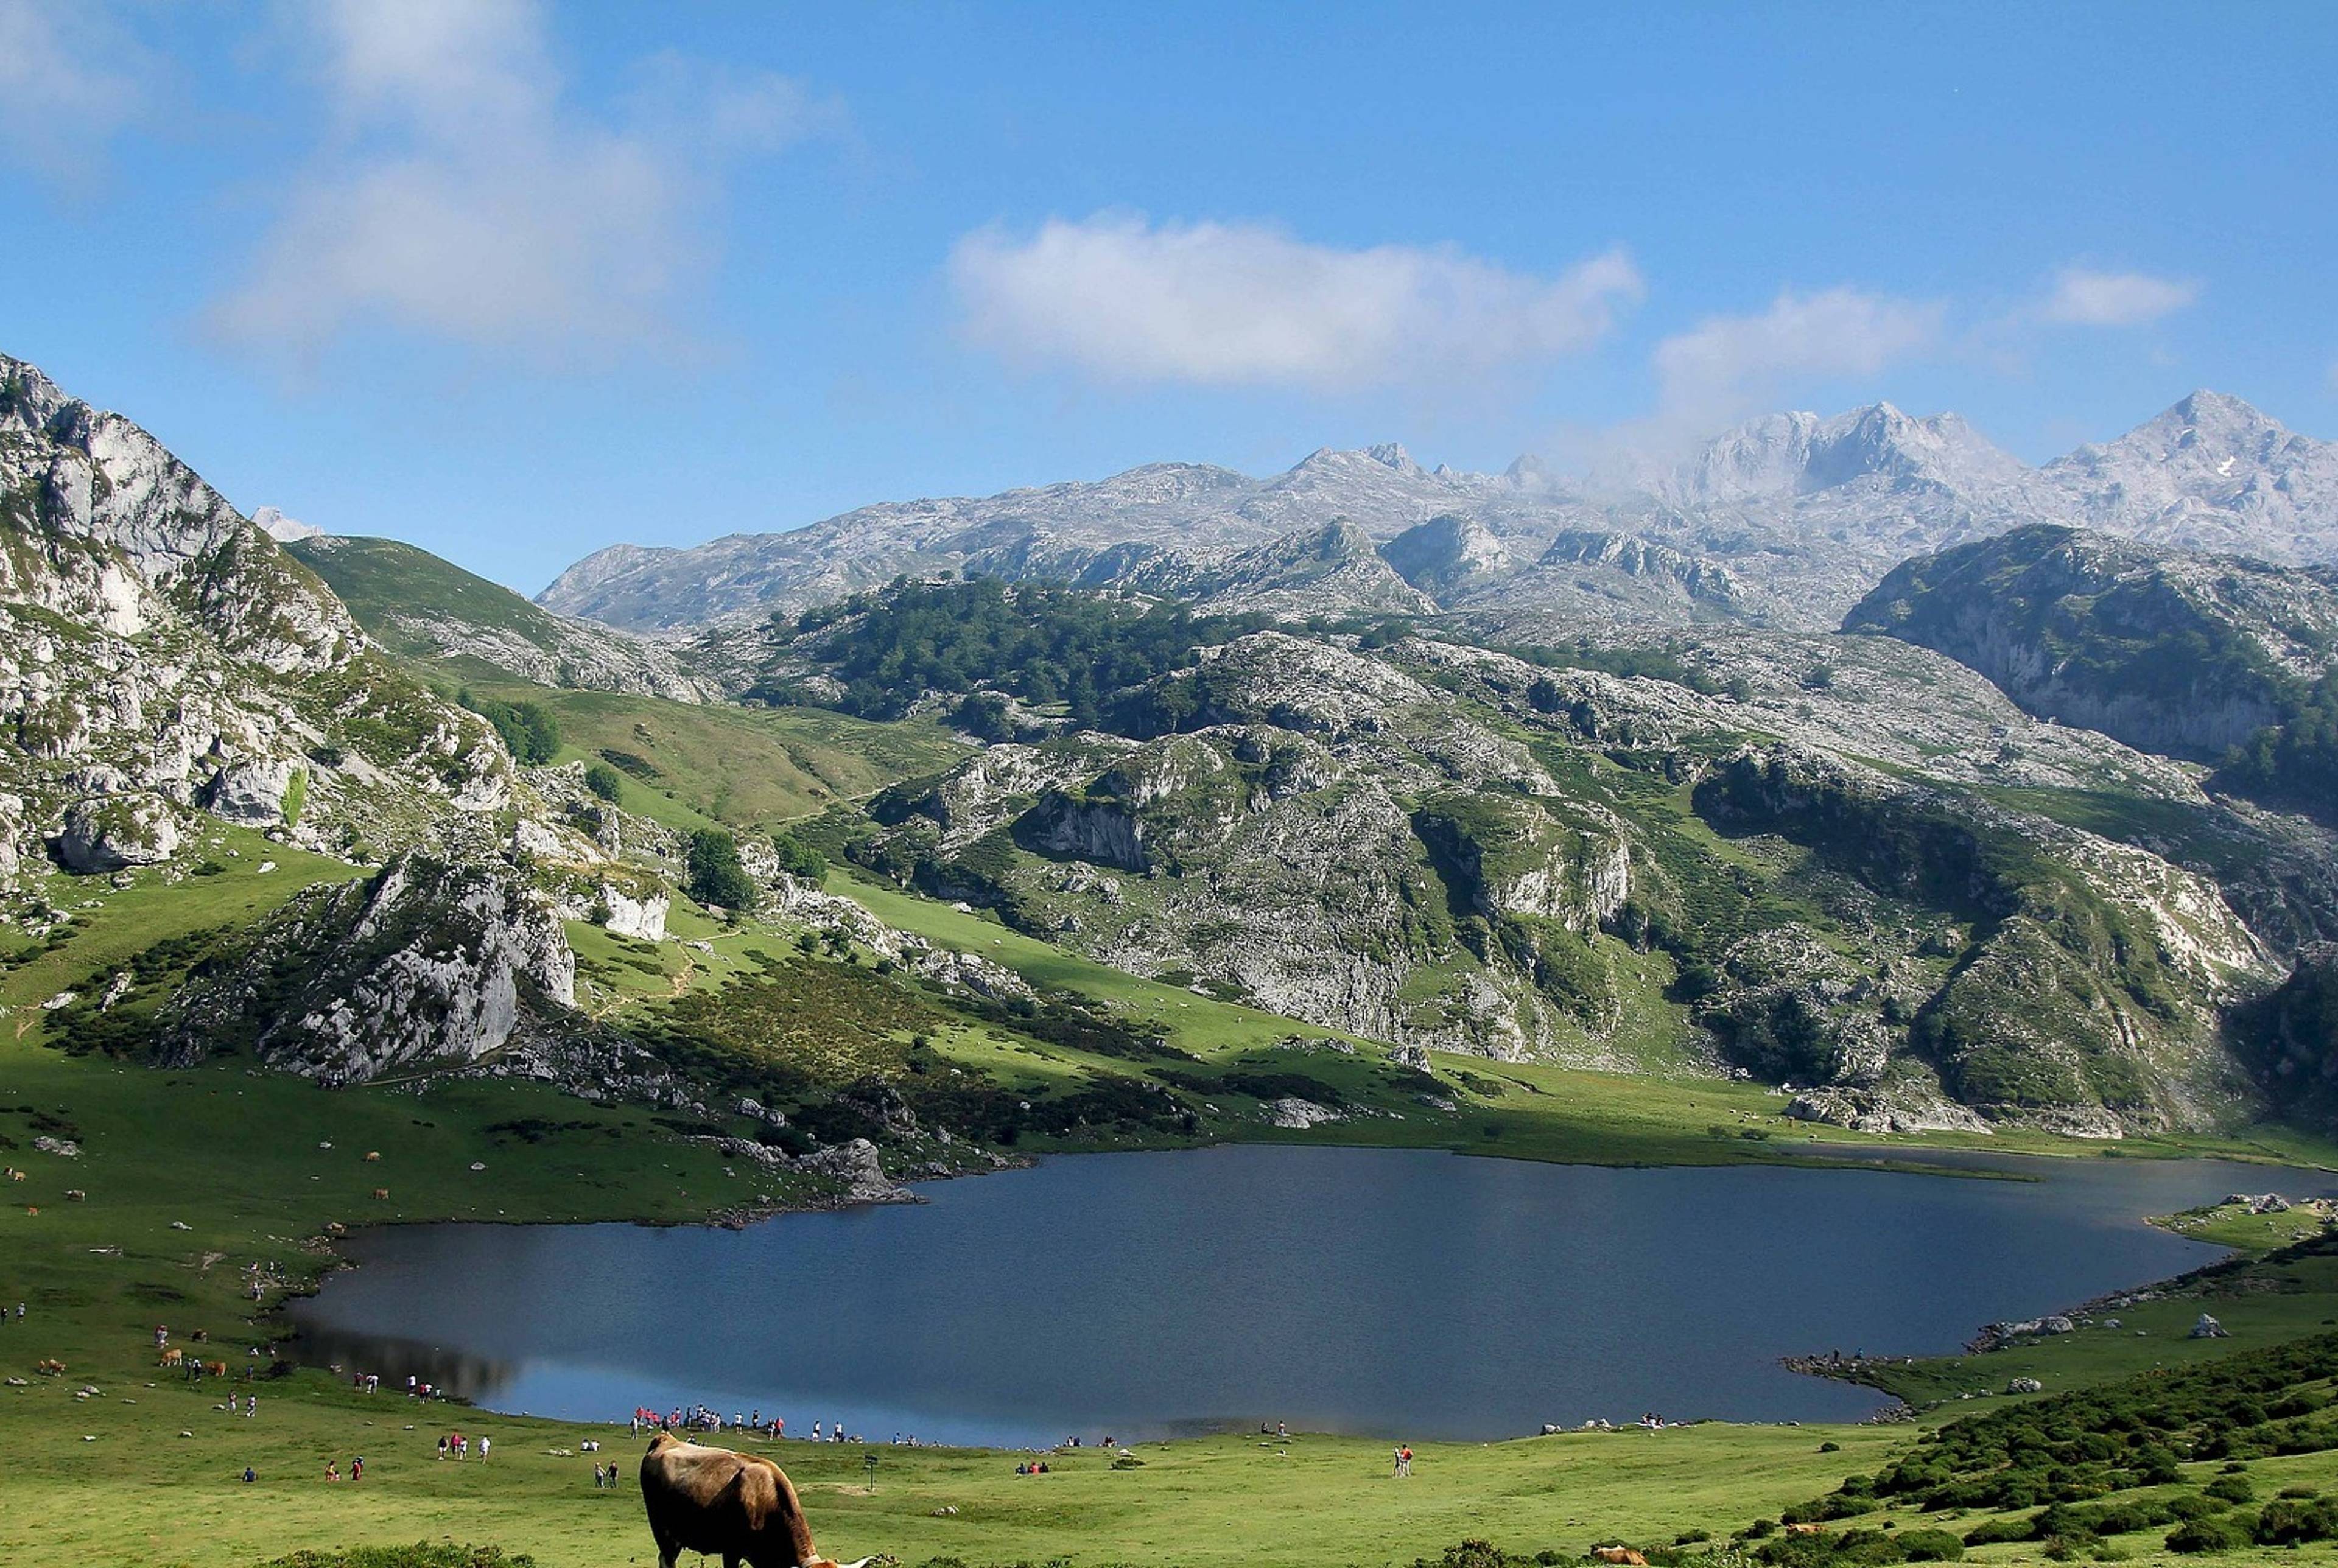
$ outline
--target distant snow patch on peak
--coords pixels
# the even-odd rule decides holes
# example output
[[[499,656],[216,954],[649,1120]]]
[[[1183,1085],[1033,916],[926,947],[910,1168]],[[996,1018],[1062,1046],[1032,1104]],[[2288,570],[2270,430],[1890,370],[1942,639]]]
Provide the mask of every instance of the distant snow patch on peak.
[[[288,516],[279,507],[262,506],[250,514],[251,523],[281,544],[317,538],[324,535],[325,530]]]

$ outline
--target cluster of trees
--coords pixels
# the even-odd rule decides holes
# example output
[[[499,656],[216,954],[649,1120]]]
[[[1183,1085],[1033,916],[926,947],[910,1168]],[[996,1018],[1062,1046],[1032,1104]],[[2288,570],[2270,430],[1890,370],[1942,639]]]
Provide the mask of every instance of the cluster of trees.
[[[860,718],[898,719],[921,693],[1005,692],[1036,704],[1064,703],[1076,724],[1099,723],[1110,694],[1194,662],[1197,651],[1268,625],[1265,616],[1204,617],[1182,603],[1138,603],[1115,595],[1046,583],[1007,584],[994,578],[927,583],[899,579],[884,588],[801,613],[792,624],[798,634],[829,631],[813,647],[815,655],[845,688],[832,704]],[[770,681],[750,694],[772,701],[807,701],[800,688]],[[994,702],[968,709],[967,717],[993,730],[1006,724],[1005,708]]]
[[[684,891],[697,902],[731,910],[751,910],[759,900],[759,888],[742,863],[735,837],[725,829],[708,828],[693,831],[686,848]],[[778,833],[771,841],[778,869],[815,883],[825,877],[830,865],[823,852],[785,833]]]
[[[2247,745],[2235,750],[2215,776],[2217,785],[2277,805],[2287,806],[2329,820],[2338,820],[2338,671],[2333,671],[2295,698],[2283,722],[2258,732]]]
[[[555,717],[541,704],[529,700],[509,701],[477,695],[467,687],[457,692],[457,704],[489,720],[516,761],[528,765],[549,764],[562,746],[561,731]]]
[[[698,903],[734,910],[751,910],[757,900],[757,889],[740,861],[735,838],[727,831],[712,828],[697,829],[691,835],[686,852],[684,891]]]

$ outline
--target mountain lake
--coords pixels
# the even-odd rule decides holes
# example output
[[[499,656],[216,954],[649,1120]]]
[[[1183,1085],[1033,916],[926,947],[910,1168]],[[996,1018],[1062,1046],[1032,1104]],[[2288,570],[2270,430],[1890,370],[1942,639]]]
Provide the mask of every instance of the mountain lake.
[[[2327,1175],[2213,1161],[1919,1154],[2027,1181],[1773,1165],[1662,1169],[1556,1165],[1421,1151],[1232,1144],[1185,1152],[1066,1156],[982,1178],[922,1184],[923,1203],[780,1216],[745,1228],[442,1224],[362,1231],[344,1247],[356,1263],[297,1308],[302,1359],[377,1373],[401,1389],[409,1373],[489,1408],[592,1420],[694,1405],[785,1417],[791,1436],[838,1420],[862,1438],[1011,1446],[1156,1437],[1268,1423],[1400,1439],[1499,1439],[1593,1418],[1856,1420],[1881,1404],[1874,1391],[1785,1371],[1781,1355],[1949,1353],[1990,1320],[2030,1318],[2214,1260],[2220,1250],[2143,1224],[2143,1217],[2269,1188],[2298,1199],[2332,1192]]]

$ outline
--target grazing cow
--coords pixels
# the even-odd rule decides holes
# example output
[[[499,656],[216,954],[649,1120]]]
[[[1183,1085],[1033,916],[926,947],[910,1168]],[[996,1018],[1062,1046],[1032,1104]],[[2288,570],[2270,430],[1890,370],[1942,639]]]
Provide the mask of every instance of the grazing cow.
[[[44,1358],[37,1362],[35,1368],[39,1375],[52,1377],[61,1377],[66,1372],[66,1365],[61,1361],[51,1358]]]
[[[160,1365],[164,1367],[176,1367],[182,1365],[185,1357],[183,1349],[177,1348],[172,1348],[162,1351],[160,1360]]]
[[[1823,1524],[1817,1523],[1788,1523],[1783,1527],[1786,1534],[1819,1534],[1824,1532]]]
[[[693,1445],[665,1431],[655,1436],[639,1466],[639,1478],[662,1568],[673,1568],[680,1551],[721,1555],[726,1568],[737,1568],[742,1561],[757,1568],[860,1568],[866,1563],[840,1565],[818,1554],[796,1491],[781,1467],[769,1459]]]
[[[378,1200],[387,1200],[389,1196],[389,1191],[386,1188],[372,1189],[372,1197]]]
[[[1626,1568],[1647,1568],[1647,1559],[1636,1550],[1618,1545],[1611,1545],[1595,1548],[1592,1554],[1595,1560],[1604,1563],[1623,1565]]]

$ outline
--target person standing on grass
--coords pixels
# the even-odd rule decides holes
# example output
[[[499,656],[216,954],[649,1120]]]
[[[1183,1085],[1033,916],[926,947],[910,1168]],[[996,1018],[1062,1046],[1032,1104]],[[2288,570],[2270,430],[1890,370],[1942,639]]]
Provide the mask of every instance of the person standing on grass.
[[[597,1463],[594,1465],[594,1485],[596,1490],[604,1489],[605,1485],[605,1475],[604,1467],[601,1464]]]
[[[1401,1477],[1405,1473],[1405,1462],[1403,1447],[1400,1445],[1392,1450],[1392,1477]]]
[[[488,1459],[491,1446],[491,1439],[484,1435],[479,1441],[479,1454],[483,1464]]]

